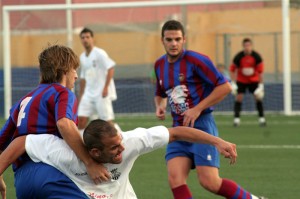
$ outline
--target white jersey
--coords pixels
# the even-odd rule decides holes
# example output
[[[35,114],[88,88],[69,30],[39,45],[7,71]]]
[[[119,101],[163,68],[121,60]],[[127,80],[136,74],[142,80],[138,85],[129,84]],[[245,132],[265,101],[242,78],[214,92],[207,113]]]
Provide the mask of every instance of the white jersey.
[[[25,147],[27,153],[34,162],[40,162],[40,161],[53,166],[62,172],[67,176],[85,193],[92,198],[119,199],[136,199],[137,197],[129,180],[129,174],[136,159],[141,155],[162,147],[168,143],[169,139],[169,133],[167,128],[162,126],[158,126],[147,129],[140,128],[130,131],[121,133],[123,138],[122,142],[125,148],[122,154],[123,160],[120,164],[103,164],[111,173],[112,177],[110,181],[96,185],[94,183],[90,178],[87,173],[85,165],[77,157],[65,141],[53,135],[48,134],[36,135],[27,135]]]
[[[93,47],[92,51],[90,52],[88,56],[87,57],[85,52],[83,52],[80,56],[80,78],[85,79],[86,83],[85,87],[84,94],[85,95],[92,98],[97,98],[100,96],[102,96],[102,92],[106,81],[107,73],[108,69],[114,67],[116,63],[112,60],[104,50],[97,47]],[[116,91],[115,86],[113,78],[110,83],[108,91],[108,95],[111,99],[112,100],[116,100],[117,96],[116,95]]]

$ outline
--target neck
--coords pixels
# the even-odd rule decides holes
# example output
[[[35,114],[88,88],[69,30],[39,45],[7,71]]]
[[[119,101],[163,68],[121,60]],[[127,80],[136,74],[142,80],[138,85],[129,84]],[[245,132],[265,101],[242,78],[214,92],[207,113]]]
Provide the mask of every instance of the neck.
[[[89,55],[93,48],[93,46],[89,46],[91,47],[88,47],[85,49],[86,53],[86,55]]]

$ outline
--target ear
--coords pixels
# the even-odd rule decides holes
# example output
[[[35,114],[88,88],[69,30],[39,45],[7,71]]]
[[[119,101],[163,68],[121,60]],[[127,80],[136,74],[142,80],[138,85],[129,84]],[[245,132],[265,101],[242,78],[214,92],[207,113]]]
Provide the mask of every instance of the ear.
[[[94,148],[90,150],[89,153],[92,157],[100,158],[99,157],[101,156],[101,151],[99,149],[95,148]]]

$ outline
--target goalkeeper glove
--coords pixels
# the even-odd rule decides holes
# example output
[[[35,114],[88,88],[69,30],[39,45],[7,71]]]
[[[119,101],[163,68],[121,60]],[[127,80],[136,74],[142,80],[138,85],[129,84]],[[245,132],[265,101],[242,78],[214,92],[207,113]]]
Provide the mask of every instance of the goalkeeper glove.
[[[232,89],[231,93],[235,96],[237,95],[238,86],[237,85],[233,80],[231,83]]]
[[[256,98],[256,99],[261,100],[263,99],[264,95],[264,84],[263,83],[259,83],[257,88],[255,89],[254,94]]]

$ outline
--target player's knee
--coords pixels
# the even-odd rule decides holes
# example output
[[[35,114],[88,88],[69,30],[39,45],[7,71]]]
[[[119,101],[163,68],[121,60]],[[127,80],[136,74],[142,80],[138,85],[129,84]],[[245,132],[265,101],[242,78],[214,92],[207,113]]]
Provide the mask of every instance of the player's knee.
[[[199,181],[200,185],[207,190],[211,192],[216,193],[219,191],[221,184],[221,179],[219,178],[205,177],[207,178],[200,178]]]
[[[171,188],[178,187],[184,184],[186,184],[186,179],[184,179],[184,177],[176,175],[177,174],[170,174],[169,172],[168,179],[169,183]]]

